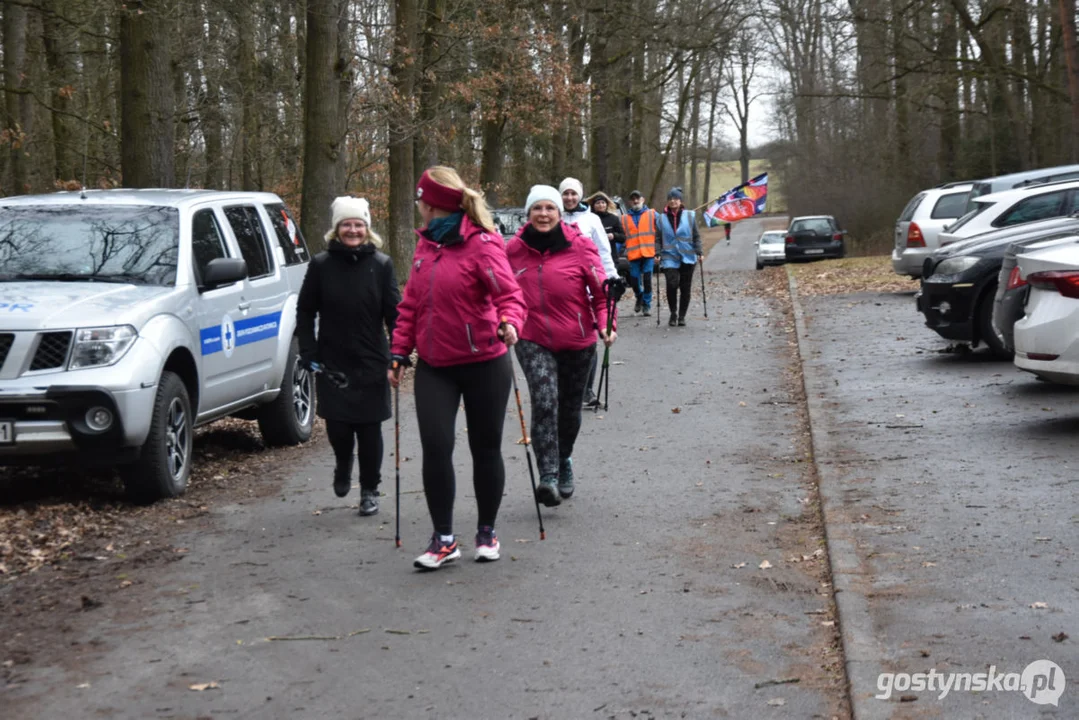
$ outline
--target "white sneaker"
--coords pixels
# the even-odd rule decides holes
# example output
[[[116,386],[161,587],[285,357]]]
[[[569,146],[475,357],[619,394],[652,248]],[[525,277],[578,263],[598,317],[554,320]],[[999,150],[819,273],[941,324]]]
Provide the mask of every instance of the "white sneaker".
[[[435,533],[426,551],[414,560],[414,566],[418,568],[432,570],[440,568],[444,564],[450,562],[461,557],[459,545],[456,539],[449,543],[441,542],[439,535]]]
[[[476,543],[474,557],[477,562],[488,562],[497,561],[500,557],[500,543],[492,528],[484,528],[480,530],[476,536]]]

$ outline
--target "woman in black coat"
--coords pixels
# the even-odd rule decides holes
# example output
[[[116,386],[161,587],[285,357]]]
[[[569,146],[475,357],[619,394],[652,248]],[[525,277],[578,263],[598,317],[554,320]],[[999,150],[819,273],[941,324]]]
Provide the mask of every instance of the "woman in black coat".
[[[334,373],[320,372],[317,376],[317,414],[325,420],[326,432],[336,457],[333,485],[338,497],[347,496],[352,484],[353,450],[358,447],[361,492],[360,515],[377,514],[383,447],[381,423],[393,417],[387,373],[390,361],[387,333],[393,332],[400,295],[391,258],[378,250],[383,240],[371,229],[369,205],[364,198],[338,197],[332,204],[333,229],[327,233],[328,249],[311,259],[298,299],[297,326],[301,363],[309,370],[320,368]],[[318,338],[314,330],[318,316]]]

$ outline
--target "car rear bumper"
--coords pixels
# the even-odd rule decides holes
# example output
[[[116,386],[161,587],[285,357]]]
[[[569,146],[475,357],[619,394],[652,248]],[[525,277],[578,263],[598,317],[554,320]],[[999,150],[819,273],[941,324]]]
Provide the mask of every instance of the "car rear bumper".
[[[931,283],[923,281],[921,291],[915,295],[918,310],[924,315],[927,326],[946,339],[967,342],[974,342],[974,332],[971,314],[971,306],[973,298],[973,286],[959,287],[949,283]]]
[[[1019,288],[1004,291],[994,308],[993,323],[1005,346],[1009,350],[1014,350],[1015,346],[1014,334],[1015,324],[1024,317],[1026,298],[1030,287],[1024,286]]]
[[[1034,374],[1051,382],[1067,385],[1079,385],[1079,362],[1059,359],[1055,360],[1031,360],[1026,353],[1016,349],[1013,363],[1020,369]]]
[[[785,261],[793,261],[827,259],[832,259],[844,257],[844,244],[840,241],[835,241],[830,243],[813,246],[802,247],[794,244],[790,244],[785,247]]]
[[[897,248],[893,250],[891,258],[894,272],[900,275],[904,275],[917,278],[922,276],[922,269],[925,258],[932,253],[932,250],[925,248],[909,248],[901,249]]]
[[[757,262],[763,265],[782,265],[786,260],[786,255],[757,255]]]

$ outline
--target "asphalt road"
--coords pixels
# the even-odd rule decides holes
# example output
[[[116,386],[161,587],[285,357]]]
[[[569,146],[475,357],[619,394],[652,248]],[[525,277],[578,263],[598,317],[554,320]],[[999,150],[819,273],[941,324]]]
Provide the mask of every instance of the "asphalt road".
[[[458,425],[458,530],[467,556],[455,565],[430,575],[414,571],[410,561],[425,548],[430,529],[420,483],[420,456],[410,395],[402,394],[402,550],[393,547],[393,423],[386,424],[383,514],[371,519],[355,515],[356,494],[339,501],[331,493],[331,453],[326,445],[314,445],[300,466],[283,469],[282,491],[269,499],[224,507],[171,542],[188,550],[180,561],[128,576],[134,584],[105,598],[103,606],[57,622],[71,649],[58,656],[36,656],[1,693],[5,718],[738,718],[845,717],[846,689],[831,615],[831,597],[805,454],[804,417],[789,375],[792,337],[773,303],[743,293],[760,224],[748,221],[709,256],[708,320],[698,297],[686,328],[656,327],[655,318],[624,318],[612,356],[610,411],[587,415],[574,457],[579,489],[572,500],[544,513],[548,540],[540,543],[513,401],[507,412],[504,450],[509,481],[498,527],[504,550],[501,562],[481,566],[469,560],[475,516],[463,414]]]
[[[1020,673],[1038,659],[1055,662],[1071,682],[1078,680],[1076,550],[1079,545],[1079,515],[1076,510],[1079,460],[1079,390],[1042,382],[984,354],[944,354],[947,343],[925,327],[909,293],[800,298],[804,314],[801,343],[820,480],[855,714],[859,718],[1079,718],[1079,701],[1073,688],[1066,687],[1058,705],[1033,703],[1020,692],[893,692],[887,701],[879,673]]]

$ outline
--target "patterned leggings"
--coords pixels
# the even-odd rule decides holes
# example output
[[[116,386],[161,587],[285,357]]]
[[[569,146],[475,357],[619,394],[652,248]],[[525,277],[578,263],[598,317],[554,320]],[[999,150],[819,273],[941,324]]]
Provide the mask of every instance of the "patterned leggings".
[[[570,457],[582,422],[582,405],[592,359],[595,355],[595,345],[582,350],[552,351],[533,342],[522,340],[515,344],[517,355],[527,380],[531,399],[531,435],[541,478],[557,477],[560,460]]]

